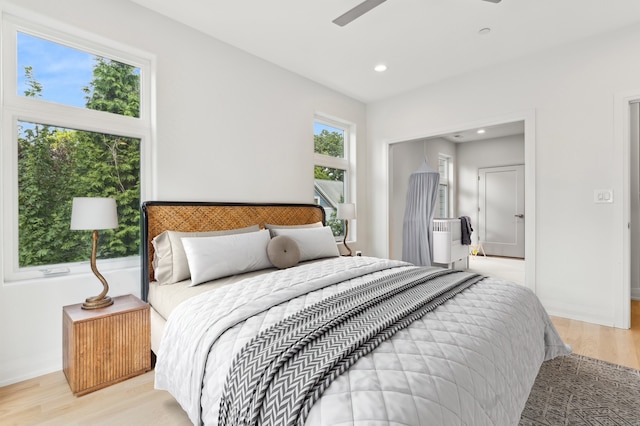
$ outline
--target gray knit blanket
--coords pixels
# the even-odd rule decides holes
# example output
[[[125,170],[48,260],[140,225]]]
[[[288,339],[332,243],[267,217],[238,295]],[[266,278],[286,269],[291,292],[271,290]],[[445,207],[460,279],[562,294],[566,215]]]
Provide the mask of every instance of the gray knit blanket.
[[[256,336],[235,358],[223,389],[220,402],[219,425],[303,425],[314,403],[333,380],[343,373],[359,359],[369,353],[396,333],[438,306],[482,279],[480,275],[448,270],[435,270],[431,268],[418,268],[402,271],[381,278],[370,284],[350,289],[315,304],[283,320]]]

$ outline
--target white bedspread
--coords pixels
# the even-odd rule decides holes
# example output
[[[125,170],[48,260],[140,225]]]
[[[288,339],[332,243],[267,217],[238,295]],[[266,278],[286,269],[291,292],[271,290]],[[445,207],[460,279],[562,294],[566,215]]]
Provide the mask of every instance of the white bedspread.
[[[406,328],[359,361],[347,372],[334,381],[314,406],[306,423],[313,425],[392,425],[508,425],[517,423],[542,361],[568,352],[535,295],[524,287],[487,278]],[[169,318],[156,364],[156,387],[170,392],[183,407],[194,424],[217,424],[220,393],[233,357],[257,333],[296,311],[339,292],[367,282],[391,271],[411,267],[401,262],[363,257],[338,257],[250,279],[197,296],[181,304]]]

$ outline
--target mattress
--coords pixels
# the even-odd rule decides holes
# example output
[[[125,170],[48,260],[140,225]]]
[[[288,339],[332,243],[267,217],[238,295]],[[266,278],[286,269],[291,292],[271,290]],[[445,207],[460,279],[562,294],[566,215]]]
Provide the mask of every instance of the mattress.
[[[149,284],[148,302],[155,311],[166,321],[174,309],[183,302],[190,298],[200,294],[226,286],[232,285],[246,279],[250,279],[261,275],[268,274],[275,271],[275,268],[270,268],[221,278],[205,283],[193,286],[190,279],[185,280],[177,283],[165,285],[161,285],[154,281]],[[313,261],[301,262],[300,265],[317,262],[323,260],[311,260]]]
[[[167,285],[160,285],[155,281],[150,283],[149,288],[148,301],[152,308],[166,320],[174,309],[184,301],[194,296],[222,287],[228,286],[249,278],[271,272],[275,269],[266,269],[222,278],[195,286],[193,286],[190,279],[176,283]]]

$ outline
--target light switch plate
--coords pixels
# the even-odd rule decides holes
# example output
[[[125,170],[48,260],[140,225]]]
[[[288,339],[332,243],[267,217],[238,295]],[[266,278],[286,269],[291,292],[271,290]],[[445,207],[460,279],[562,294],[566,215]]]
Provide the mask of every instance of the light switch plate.
[[[609,189],[603,189],[599,190],[594,190],[594,203],[613,203],[613,190]]]

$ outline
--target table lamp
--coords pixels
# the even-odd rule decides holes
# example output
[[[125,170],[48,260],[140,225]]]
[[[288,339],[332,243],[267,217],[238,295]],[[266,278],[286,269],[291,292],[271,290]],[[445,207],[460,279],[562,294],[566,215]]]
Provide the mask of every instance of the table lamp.
[[[348,228],[349,220],[356,219],[356,211],[355,204],[351,203],[342,203],[337,205],[337,213],[336,218],[338,219],[345,220],[345,230],[343,243],[349,254],[347,255],[352,256],[352,250],[348,246],[346,242],[348,235]]]
[[[99,235],[97,230],[108,229],[113,229],[118,227],[118,221],[116,203],[115,199],[111,198],[89,197],[73,198],[70,230],[93,230],[92,239],[91,270],[103,285],[103,290],[98,296],[87,298],[85,302],[82,306],[83,309],[93,309],[102,308],[113,304],[113,300],[107,295],[109,288],[107,281],[98,271],[96,265],[96,259],[98,240]]]

